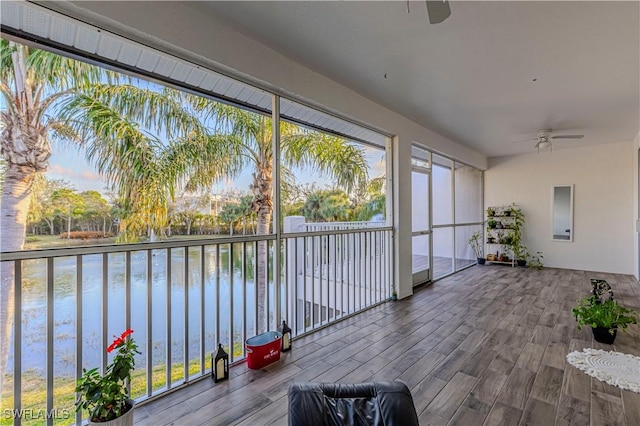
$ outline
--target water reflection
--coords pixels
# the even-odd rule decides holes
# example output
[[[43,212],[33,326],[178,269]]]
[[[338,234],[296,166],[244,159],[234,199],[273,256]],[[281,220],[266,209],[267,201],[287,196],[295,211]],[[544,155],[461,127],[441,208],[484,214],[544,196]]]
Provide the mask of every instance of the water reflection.
[[[185,278],[185,248],[170,249],[170,264],[168,263],[169,251],[165,249],[151,251],[152,274],[149,280],[147,272],[147,251],[131,252],[130,257],[131,297],[131,324],[142,355],[136,359],[136,368],[144,368],[147,362],[146,353],[149,340],[153,348],[153,365],[163,364],[166,360],[167,342],[167,326],[171,331],[171,357],[174,362],[184,362],[185,295],[188,303],[189,359],[199,359],[201,347],[201,325],[204,324],[205,350],[211,351],[217,341],[229,342],[229,323],[233,323],[234,342],[242,342],[244,328],[249,333],[254,332],[255,260],[253,244],[235,243],[233,247],[233,257],[229,259],[229,244],[204,247],[204,269],[201,264],[201,247],[188,248],[188,270]],[[82,367],[89,368],[99,366],[104,352],[102,331],[103,290],[106,296],[107,342],[111,343],[111,336],[118,335],[125,329],[126,283],[126,253],[103,254],[82,256]],[[47,304],[47,260],[25,260],[23,268],[22,333],[22,369],[44,375],[46,362]],[[53,331],[55,376],[71,376],[75,373],[76,319],[76,282],[77,272],[76,257],[54,258],[53,297]],[[151,293],[151,340],[147,339],[147,293],[149,282]],[[243,247],[246,247],[246,275],[243,281]],[[233,277],[233,298],[230,294],[230,278]],[[201,318],[200,308],[203,301],[205,318]],[[202,289],[201,271],[204,271],[204,289]],[[167,281],[168,264],[170,268],[170,281]],[[172,309],[167,317],[168,300]],[[13,347],[8,364],[12,365]],[[220,331],[220,336],[216,337],[216,325]],[[229,309],[232,298],[234,309]],[[217,325],[216,312],[220,312]],[[245,311],[247,324],[243,324]],[[102,287],[104,275],[106,288]]]

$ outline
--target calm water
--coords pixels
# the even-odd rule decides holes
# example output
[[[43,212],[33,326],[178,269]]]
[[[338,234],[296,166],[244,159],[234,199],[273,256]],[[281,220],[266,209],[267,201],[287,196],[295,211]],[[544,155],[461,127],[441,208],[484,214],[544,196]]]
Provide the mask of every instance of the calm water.
[[[152,257],[153,265],[151,306],[152,310],[152,337],[147,339],[147,293],[146,252],[131,253],[131,321],[135,339],[142,354],[136,361],[136,368],[145,367],[147,343],[153,346],[153,365],[165,363],[167,349],[166,332],[169,323],[171,330],[171,345],[172,363],[184,362],[184,301],[187,293],[189,306],[189,359],[198,359],[200,355],[201,330],[200,305],[202,299],[200,271],[200,248],[192,248],[188,254],[188,284],[185,292],[184,249],[172,249],[171,262],[171,312],[167,316],[167,267],[166,250],[155,250]],[[212,352],[218,340],[228,345],[229,337],[230,311],[233,313],[234,342],[242,342],[244,298],[247,302],[247,332],[251,334],[254,328],[255,294],[253,263],[253,245],[247,248],[247,277],[245,286],[242,277],[242,245],[236,243],[231,266],[227,244],[220,247],[220,262],[217,261],[215,247],[207,247],[204,255],[205,269],[204,299],[205,303],[205,351]],[[22,357],[22,370],[45,374],[46,356],[46,311],[47,307],[46,286],[46,261],[34,260],[24,262],[23,272]],[[55,376],[73,376],[75,371],[76,257],[65,257],[54,260],[54,322],[53,327]],[[83,256],[82,304],[83,352],[82,366],[86,368],[99,367],[103,350],[101,336],[102,279],[103,267],[102,255]],[[108,255],[108,344],[125,329],[125,255],[118,253]],[[216,312],[219,312],[220,337],[216,337]],[[230,286],[233,276],[233,311],[231,307]],[[270,281],[270,306],[273,306],[273,289]],[[13,347],[8,364],[13,365]],[[216,288],[220,298],[216,299]]]

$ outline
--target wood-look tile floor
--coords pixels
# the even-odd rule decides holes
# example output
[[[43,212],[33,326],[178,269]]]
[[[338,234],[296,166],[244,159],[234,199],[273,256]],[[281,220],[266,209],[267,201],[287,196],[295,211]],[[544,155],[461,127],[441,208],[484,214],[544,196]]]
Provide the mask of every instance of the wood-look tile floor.
[[[589,377],[566,362],[566,353],[591,347],[640,355],[640,325],[632,325],[626,333],[618,333],[614,347],[593,342],[590,330],[577,331],[571,311],[578,298],[590,291],[590,278],[605,278],[613,288],[615,298],[628,307],[640,309],[640,286],[633,276],[546,268],[540,271],[497,265],[473,267],[416,291],[412,297],[402,301],[386,303],[313,334],[294,341],[294,350],[284,355],[279,363],[258,371],[248,370],[244,364],[233,368],[230,381],[215,384],[206,378],[172,394],[136,408],[135,419],[137,425],[262,425],[287,423],[287,387],[292,382],[314,381],[343,383],[382,380],[399,380],[405,382],[411,390],[421,425],[640,425],[640,394],[622,390]]]

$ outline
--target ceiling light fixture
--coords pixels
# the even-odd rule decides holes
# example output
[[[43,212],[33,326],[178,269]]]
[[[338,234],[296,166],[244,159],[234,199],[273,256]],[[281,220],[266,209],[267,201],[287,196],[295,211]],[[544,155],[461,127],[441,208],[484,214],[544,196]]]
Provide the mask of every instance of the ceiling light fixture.
[[[451,13],[449,2],[448,0],[425,0],[426,5],[430,24],[434,24],[441,23],[449,17]],[[410,13],[410,0],[407,0],[407,13]]]
[[[448,0],[426,0],[426,4],[429,17],[430,24],[435,24],[440,23],[447,19],[450,16],[451,12],[450,6]]]
[[[546,151],[547,147],[551,153],[552,151],[552,145],[551,141],[547,138],[543,138],[545,139],[541,139],[536,145],[537,150],[539,155],[541,149]]]

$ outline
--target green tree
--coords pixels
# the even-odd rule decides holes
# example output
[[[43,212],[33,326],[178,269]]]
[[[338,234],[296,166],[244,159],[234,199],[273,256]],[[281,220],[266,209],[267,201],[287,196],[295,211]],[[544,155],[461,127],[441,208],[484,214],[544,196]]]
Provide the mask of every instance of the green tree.
[[[75,190],[67,188],[62,188],[54,191],[51,196],[55,216],[59,217],[65,220],[67,224],[67,238],[70,238],[71,227],[73,220],[81,217],[85,210],[86,205],[83,199]]]
[[[28,222],[32,224],[42,223],[43,222],[47,225],[50,235],[55,235],[55,221],[56,217],[55,206],[52,196],[55,191],[66,188],[71,190],[71,183],[62,179],[49,179],[44,175],[40,173],[35,176],[32,191],[28,217]]]
[[[268,235],[271,229],[273,206],[273,125],[270,117],[199,97],[187,96],[197,111],[213,121],[215,134],[219,141],[224,141],[216,145],[218,158],[227,162],[198,161],[188,170],[189,186],[193,188],[201,187],[208,188],[223,177],[234,177],[248,165],[253,171],[253,179],[250,186],[253,196],[252,208],[256,214],[256,234],[261,235]],[[362,148],[341,138],[303,128],[288,122],[280,122],[280,162],[284,177],[292,167],[309,167],[334,181],[336,185],[348,190],[356,186],[367,178],[367,167]],[[267,324],[266,299],[268,254],[266,241],[259,241],[257,259],[258,315],[258,332],[266,330]]]
[[[218,216],[221,223],[226,224],[228,227],[230,235],[234,234],[235,225],[240,221],[243,215],[243,209],[239,202],[227,202],[223,204],[223,205]]]
[[[366,221],[371,220],[374,216],[379,215],[385,218],[386,210],[386,196],[384,191],[386,179],[384,175],[370,180],[360,187],[352,194],[353,202],[353,220],[360,221]]]
[[[210,197],[206,195],[198,196],[184,194],[173,202],[171,207],[172,223],[177,224],[183,224],[186,228],[186,235],[191,235],[191,231],[194,224],[202,214],[201,209],[208,209],[210,202]]]
[[[101,227],[103,233],[106,233],[107,220],[110,220],[109,215],[110,207],[108,203],[100,193],[94,190],[90,190],[79,193],[84,203],[85,207],[81,218],[84,223],[83,227],[87,230],[92,230],[94,231]]]
[[[311,222],[324,222],[347,221],[350,214],[350,202],[348,196],[345,191],[338,189],[332,189],[328,190],[321,190],[311,193],[307,199],[301,210],[302,215]]]
[[[23,248],[30,201],[36,175],[47,171],[51,154],[51,142],[70,141],[84,146],[87,157],[107,180],[122,201],[120,229],[126,240],[149,228],[162,230],[167,220],[167,206],[178,180],[186,168],[185,163],[200,154],[199,161],[217,161],[224,167],[224,159],[216,158],[215,144],[208,143],[216,138],[202,138],[207,130],[183,101],[177,91],[171,89],[153,90],[150,84],[130,84],[131,79],[95,66],[0,38],[0,90],[4,107],[0,112],[0,151],[5,167],[0,206],[1,251],[15,251]],[[0,388],[10,345],[13,314],[13,263],[0,261]],[[171,140],[182,140],[180,153],[175,154]],[[184,143],[187,134],[192,138]],[[204,146],[197,142],[207,140]]]

